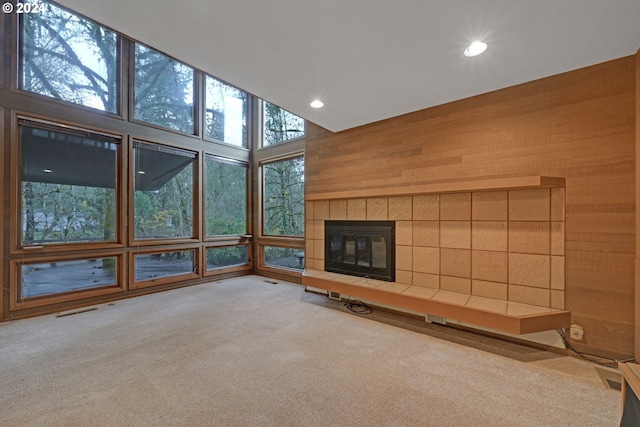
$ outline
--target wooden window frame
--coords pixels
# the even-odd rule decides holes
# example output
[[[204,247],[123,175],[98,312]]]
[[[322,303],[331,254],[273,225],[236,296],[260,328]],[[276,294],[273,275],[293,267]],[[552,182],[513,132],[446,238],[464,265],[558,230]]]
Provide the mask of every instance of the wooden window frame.
[[[130,136],[128,150],[129,166],[128,175],[130,179],[130,184],[128,187],[128,198],[129,202],[128,215],[128,245],[131,247],[141,247],[165,245],[172,245],[186,243],[199,243],[201,240],[201,221],[200,216],[202,215],[200,207],[201,203],[201,190],[202,173],[201,175],[202,152],[149,140],[148,138],[139,138]],[[135,232],[135,159],[134,155],[135,147],[135,143],[140,143],[159,146],[172,150],[194,153],[193,169],[193,184],[192,188],[193,192],[192,209],[193,217],[191,237],[184,237],[160,239],[135,239]]]
[[[239,239],[235,242],[221,242],[218,244],[211,244],[203,246],[201,266],[203,266],[203,277],[211,277],[218,276],[229,273],[252,270],[253,266],[252,257],[252,242],[245,239]],[[235,247],[238,246],[245,246],[247,250],[247,263],[228,266],[212,269],[207,269],[207,250],[211,248],[228,247]]]
[[[199,279],[203,277],[201,273],[203,269],[201,264],[202,260],[201,250],[201,246],[170,246],[159,248],[152,248],[129,251],[129,289],[139,289],[171,284],[181,284],[187,281],[192,280]],[[194,251],[194,262],[196,266],[195,271],[191,273],[180,274],[150,279],[144,280],[135,280],[135,257],[139,255],[162,254],[166,253],[179,252],[181,251]]]
[[[10,280],[9,295],[10,311],[14,311],[72,301],[75,301],[98,296],[110,295],[124,292],[126,288],[125,281],[125,273],[126,269],[125,258],[122,251],[109,251],[105,252],[94,252],[90,254],[58,255],[13,259],[9,261],[9,272]],[[19,287],[21,282],[21,274],[20,269],[21,265],[38,264],[52,262],[90,260],[98,258],[116,258],[116,284],[110,285],[76,290],[21,299]]]
[[[12,111],[11,148],[12,155],[10,185],[10,216],[9,221],[11,232],[9,238],[10,255],[20,255],[38,253],[46,254],[76,250],[86,251],[103,249],[124,248],[123,232],[124,224],[124,210],[125,202],[124,195],[127,182],[124,174],[123,159],[126,146],[123,134],[76,124],[60,120],[54,120],[40,116],[30,115],[16,110]],[[119,140],[116,164],[116,222],[115,237],[114,241],[94,242],[62,243],[23,246],[21,234],[22,227],[21,178],[20,164],[22,164],[19,138],[20,120],[24,120],[33,123],[36,127],[39,122],[44,126],[59,128],[61,132],[71,130],[109,136]]]

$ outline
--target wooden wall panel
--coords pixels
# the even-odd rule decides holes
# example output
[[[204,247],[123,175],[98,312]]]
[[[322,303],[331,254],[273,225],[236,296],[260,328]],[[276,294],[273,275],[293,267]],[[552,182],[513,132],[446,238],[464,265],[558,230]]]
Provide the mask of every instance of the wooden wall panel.
[[[400,188],[421,184],[530,175],[566,177],[566,306],[572,311],[573,322],[584,326],[585,341],[575,344],[577,348],[597,354],[627,356],[634,354],[634,274],[635,245],[636,107],[639,97],[636,91],[636,58],[631,56],[459,101],[427,109],[335,134],[313,125],[308,125],[305,159],[305,190],[308,197],[338,193],[343,197],[345,189],[356,194],[366,191],[382,196]]]

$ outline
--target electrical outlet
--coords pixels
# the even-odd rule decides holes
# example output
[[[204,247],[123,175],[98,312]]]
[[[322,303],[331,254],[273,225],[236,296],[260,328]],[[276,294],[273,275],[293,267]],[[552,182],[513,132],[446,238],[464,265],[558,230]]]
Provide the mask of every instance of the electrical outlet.
[[[583,340],[584,334],[583,328],[581,326],[577,325],[571,325],[570,332],[570,336],[572,340],[579,341]]]

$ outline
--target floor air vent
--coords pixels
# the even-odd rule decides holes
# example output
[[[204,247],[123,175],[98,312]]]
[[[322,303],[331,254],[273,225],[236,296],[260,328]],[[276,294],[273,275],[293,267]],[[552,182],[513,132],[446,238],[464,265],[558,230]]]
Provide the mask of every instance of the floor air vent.
[[[600,367],[594,367],[605,387],[618,391],[621,391],[622,387],[622,378],[621,373],[617,370],[612,368]]]

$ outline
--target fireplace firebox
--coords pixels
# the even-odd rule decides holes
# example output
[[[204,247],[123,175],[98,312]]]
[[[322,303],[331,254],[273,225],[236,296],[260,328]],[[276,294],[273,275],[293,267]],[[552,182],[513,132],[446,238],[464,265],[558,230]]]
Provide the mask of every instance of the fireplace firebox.
[[[325,221],[325,271],[390,281],[395,281],[395,221]]]

